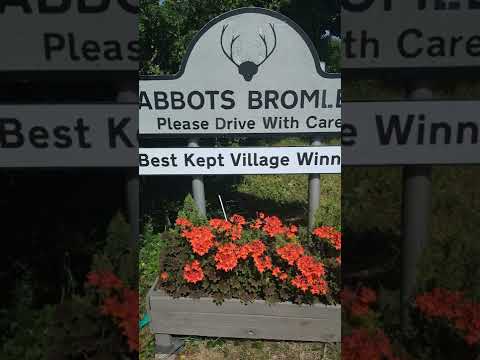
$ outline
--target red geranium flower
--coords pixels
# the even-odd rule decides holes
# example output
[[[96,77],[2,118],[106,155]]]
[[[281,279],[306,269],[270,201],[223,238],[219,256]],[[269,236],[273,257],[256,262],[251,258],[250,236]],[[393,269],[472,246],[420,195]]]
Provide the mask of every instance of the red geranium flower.
[[[188,219],[184,218],[177,218],[176,223],[176,225],[181,227],[184,228],[188,227],[192,227],[192,224]]]
[[[231,229],[232,225],[231,223],[223,219],[212,219],[209,221],[209,225],[213,228],[220,231],[227,232]]]
[[[200,264],[198,260],[195,260],[190,263],[185,264],[183,276],[186,281],[190,283],[196,283],[203,280],[204,278],[204,274]]]
[[[236,214],[234,214],[231,218],[230,216],[230,221],[234,224],[240,225],[244,225],[246,222],[245,218],[243,216]]]
[[[250,253],[250,248],[249,244],[245,244],[245,245],[239,247],[238,250],[237,255],[238,259],[246,260],[248,257]]]
[[[112,272],[108,271],[103,271],[101,272],[90,272],[87,276],[87,284],[103,289],[109,290],[110,289],[119,289],[123,287],[123,282],[116,276]]]
[[[297,260],[304,254],[304,250],[302,246],[295,244],[291,243],[277,249],[276,251],[279,256],[284,260],[288,262],[289,265],[294,265]]]
[[[322,239],[326,239],[336,250],[341,250],[341,240],[342,234],[334,228],[329,226],[321,226],[323,227],[316,228],[313,232],[313,234]]]
[[[298,227],[294,225],[291,225],[289,229],[287,230],[286,234],[289,239],[293,238],[298,232]]]
[[[253,257],[256,268],[261,273],[265,272],[265,270],[269,270],[272,269],[272,265],[271,258],[268,256],[262,257],[258,256]]]
[[[270,237],[275,237],[276,235],[280,235],[285,233],[286,232],[286,228],[284,227],[282,222],[278,217],[274,216],[270,216],[265,218],[264,222],[265,222],[263,229]]]
[[[217,269],[225,271],[229,271],[233,269],[237,266],[238,262],[237,256],[238,248],[236,244],[232,243],[228,243],[219,247],[215,256],[216,266]]]
[[[160,276],[161,280],[164,281],[168,280],[169,276],[170,275],[166,272],[162,272]]]
[[[266,250],[266,246],[265,245],[262,241],[257,239],[250,243],[248,245],[250,252],[252,255],[252,257],[258,257],[262,255]]]
[[[309,288],[309,284],[307,280],[304,276],[300,275],[298,275],[293,279],[291,281],[292,285],[296,287],[304,292],[307,292]]]
[[[181,235],[187,238],[192,247],[193,252],[201,256],[207,253],[213,245],[215,237],[209,228],[205,226],[201,226],[199,227],[195,227],[190,230],[184,230]]]
[[[322,263],[318,261],[316,261],[313,257],[309,256],[303,256],[297,260],[297,267],[303,275],[308,279],[318,279],[325,275],[325,270]]]
[[[284,272],[277,266],[278,267],[273,268],[272,273],[273,276],[283,281],[284,279],[285,281],[288,277],[288,275]]]

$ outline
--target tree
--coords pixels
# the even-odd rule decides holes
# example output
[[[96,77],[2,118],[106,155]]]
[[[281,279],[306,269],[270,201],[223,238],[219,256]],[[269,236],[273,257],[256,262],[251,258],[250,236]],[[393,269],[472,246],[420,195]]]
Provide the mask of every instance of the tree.
[[[288,16],[298,23],[307,33],[311,38],[320,54],[322,59],[327,58],[329,39],[326,35],[328,30],[333,34],[339,34],[339,7],[336,0],[166,0],[161,4],[156,0],[140,0],[140,44],[142,48],[140,70],[140,74],[172,74],[177,72],[190,42],[197,32],[209,21],[225,12],[242,7],[254,6],[278,11]]]

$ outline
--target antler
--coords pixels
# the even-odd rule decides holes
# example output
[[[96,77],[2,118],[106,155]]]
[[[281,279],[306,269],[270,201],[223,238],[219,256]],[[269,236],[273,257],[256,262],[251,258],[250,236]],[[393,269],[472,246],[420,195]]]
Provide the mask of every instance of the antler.
[[[276,48],[277,44],[277,37],[275,29],[273,24],[271,23],[269,24],[272,30],[274,37],[274,45],[270,52],[268,50],[268,46],[265,35],[259,34],[259,36],[264,44],[265,48],[265,57],[263,61],[258,64],[258,66],[260,66],[272,55]]]
[[[221,44],[222,50],[226,57],[234,64],[238,67],[241,66],[235,62],[233,58],[233,47],[235,42],[240,36],[241,35],[232,36],[232,40],[230,46],[230,54],[228,54],[224,47],[223,43],[223,39],[225,32],[229,25],[230,24],[225,24],[223,27],[221,35]]]

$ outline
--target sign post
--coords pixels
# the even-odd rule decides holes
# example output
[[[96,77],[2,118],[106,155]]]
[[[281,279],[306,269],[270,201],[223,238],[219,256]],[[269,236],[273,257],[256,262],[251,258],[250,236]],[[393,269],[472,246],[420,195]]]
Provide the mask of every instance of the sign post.
[[[309,174],[309,186],[308,190],[309,202],[308,227],[310,232],[312,231],[315,225],[315,216],[320,206],[321,182],[320,174]],[[320,137],[315,137],[312,142],[312,146],[321,146],[322,144]]]
[[[402,314],[401,320],[403,329],[407,329],[409,324],[409,303],[414,293],[416,285],[417,266],[423,250],[428,243],[430,235],[432,190],[431,177],[432,168],[431,165],[406,165],[403,171],[403,211],[402,215],[403,221],[402,268],[402,284],[401,288]],[[432,92],[428,87],[416,82],[408,95],[411,100],[427,100],[432,98]]]
[[[206,216],[206,204],[205,195],[204,180],[202,175],[195,175],[192,179],[192,187],[193,197],[199,211],[201,215]],[[198,138],[191,138],[188,143],[188,147],[196,148],[199,147],[199,142]]]

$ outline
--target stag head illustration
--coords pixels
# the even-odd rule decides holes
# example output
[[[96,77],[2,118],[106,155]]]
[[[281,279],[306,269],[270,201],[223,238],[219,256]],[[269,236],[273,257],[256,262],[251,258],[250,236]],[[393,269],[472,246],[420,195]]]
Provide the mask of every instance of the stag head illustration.
[[[223,40],[226,31],[229,25],[228,24],[224,25],[222,30],[221,37],[221,45],[223,52],[228,59],[237,67],[239,72],[244,78],[248,82],[252,80],[254,76],[258,73],[259,67],[265,63],[268,58],[272,55],[276,48],[277,44],[277,36],[274,25],[270,23],[269,25],[273,33],[274,39],[274,44],[271,50],[269,52],[266,36],[262,34],[258,34],[263,43],[265,48],[265,56],[263,60],[258,64],[252,61],[245,61],[239,64],[233,59],[233,49],[235,42],[241,35],[233,35],[230,45],[230,52],[228,53],[225,48]]]

